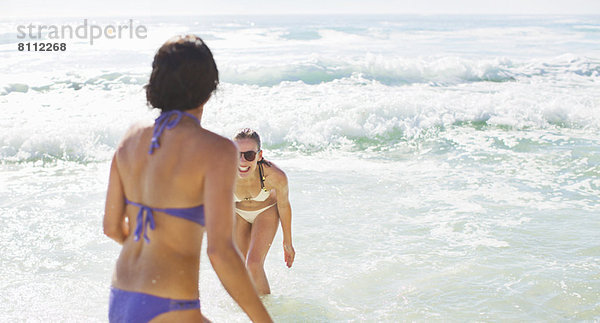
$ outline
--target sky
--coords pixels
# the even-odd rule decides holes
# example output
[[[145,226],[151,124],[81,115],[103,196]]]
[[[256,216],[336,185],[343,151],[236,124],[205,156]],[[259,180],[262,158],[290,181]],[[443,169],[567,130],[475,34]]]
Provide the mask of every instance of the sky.
[[[600,0],[362,0],[306,0],[300,1],[278,0],[213,0],[209,1],[169,0],[156,1],[130,0],[77,1],[69,0],[0,0],[0,17],[21,17],[68,16],[74,17],[111,16],[181,15],[262,14],[270,15],[285,14],[422,14],[426,15],[437,14],[521,14],[525,15],[548,14],[552,15],[569,14],[600,14]]]

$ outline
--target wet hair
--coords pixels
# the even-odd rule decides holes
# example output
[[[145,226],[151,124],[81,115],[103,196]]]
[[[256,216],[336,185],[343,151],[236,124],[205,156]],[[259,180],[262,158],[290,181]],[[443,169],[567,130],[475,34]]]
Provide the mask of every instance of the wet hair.
[[[261,142],[260,137],[257,132],[249,128],[244,128],[240,130],[239,130],[237,134],[235,135],[233,139],[235,140],[244,139],[251,139],[255,141],[257,145],[259,152],[261,149]]]
[[[234,135],[233,140],[246,139],[251,139],[255,141],[257,145],[259,152],[261,149],[261,142],[259,134],[254,130],[249,128],[244,128],[240,130],[239,130],[235,136]],[[267,165],[267,166],[271,166],[270,162],[264,159],[264,156],[262,159],[257,162],[259,163],[263,163]]]
[[[216,89],[219,83],[218,70],[210,50],[199,36],[192,35],[178,36],[170,39],[161,46],[155,55],[152,65],[152,72],[148,84],[144,86],[146,93],[147,104],[162,111],[179,110],[183,111],[193,109],[205,103]]]

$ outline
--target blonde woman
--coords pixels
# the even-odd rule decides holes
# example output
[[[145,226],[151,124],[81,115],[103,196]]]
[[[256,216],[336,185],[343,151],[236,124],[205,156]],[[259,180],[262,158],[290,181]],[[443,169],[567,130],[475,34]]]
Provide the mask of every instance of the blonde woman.
[[[250,129],[243,129],[235,135],[234,140],[240,152],[238,171],[238,179],[236,185],[234,198],[236,202],[235,240],[244,257],[245,264],[259,294],[270,294],[270,287],[264,269],[264,262],[275,235],[280,221],[283,232],[283,247],[286,266],[291,267],[294,261],[295,253],[292,242],[291,221],[291,207],[288,198],[288,184],[286,174],[273,163],[266,160],[262,157],[261,142],[258,133]]]

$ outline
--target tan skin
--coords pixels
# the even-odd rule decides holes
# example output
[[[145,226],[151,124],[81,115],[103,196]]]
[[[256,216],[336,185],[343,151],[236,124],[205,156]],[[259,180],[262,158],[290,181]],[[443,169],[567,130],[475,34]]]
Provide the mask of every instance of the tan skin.
[[[264,202],[248,200],[244,200],[236,203],[236,208],[244,210],[257,210],[276,203],[276,205],[266,210],[257,216],[253,223],[250,223],[236,213],[235,228],[235,240],[244,258],[249,273],[259,294],[270,294],[270,287],[264,269],[264,262],[277,230],[279,222],[281,222],[283,237],[284,259],[288,267],[292,266],[295,256],[295,251],[292,244],[291,223],[291,208],[288,197],[288,184],[286,174],[272,162],[271,166],[263,165],[265,180],[265,188],[270,191],[270,196]],[[263,158],[261,150],[253,161],[248,161],[238,153],[239,160],[238,177],[235,193],[239,198],[254,197],[260,193],[260,182],[257,162]],[[235,141],[240,152],[251,151],[258,151],[257,142],[247,137]]]
[[[199,263],[203,232],[207,233],[208,255],[214,269],[226,290],[254,322],[272,322],[270,317],[257,295],[233,239],[233,203],[232,196],[236,178],[235,173],[238,166],[237,149],[231,141],[201,127],[192,118],[184,116],[176,127],[165,131],[159,139],[160,145],[152,155],[147,154],[154,126],[133,126],[127,133],[117,149],[111,165],[104,220],[104,233],[123,246],[117,262],[112,285],[123,290],[146,293],[161,297],[179,299],[198,299]],[[156,208],[184,208],[204,205],[205,215],[205,227],[181,218],[154,211],[155,230],[146,229],[150,244],[142,239],[134,241],[132,233],[136,225],[136,218],[140,208],[125,203],[125,197],[132,201]],[[208,321],[198,309],[164,313],[154,318],[151,322],[201,322]],[[203,104],[194,109],[185,111],[201,119]]]

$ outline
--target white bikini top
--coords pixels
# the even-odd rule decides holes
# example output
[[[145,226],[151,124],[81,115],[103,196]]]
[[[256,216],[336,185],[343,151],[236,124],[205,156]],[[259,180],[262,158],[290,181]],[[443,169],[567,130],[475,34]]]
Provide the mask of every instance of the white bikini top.
[[[266,190],[267,189],[262,188],[257,196],[253,197],[252,197],[241,199],[236,196],[234,192],[234,196],[235,202],[248,201],[255,201],[262,202],[266,200],[270,195],[270,191]]]
[[[264,172],[262,164],[262,162],[259,162],[259,178],[261,183],[261,187],[260,191],[257,196],[241,199],[237,197],[234,192],[234,196],[235,202],[248,201],[255,201],[262,202],[266,200],[270,195],[271,191],[266,189],[264,184],[264,180],[266,179],[264,176]]]

